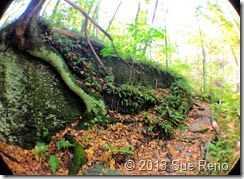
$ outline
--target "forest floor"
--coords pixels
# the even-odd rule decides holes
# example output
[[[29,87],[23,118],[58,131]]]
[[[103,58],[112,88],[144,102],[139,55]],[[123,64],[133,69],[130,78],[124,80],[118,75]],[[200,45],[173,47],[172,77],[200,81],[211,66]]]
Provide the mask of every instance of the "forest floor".
[[[139,120],[129,124],[118,123],[114,124],[107,124],[106,128],[96,124],[92,129],[86,130],[75,130],[78,121],[53,136],[48,148],[48,153],[58,156],[60,167],[54,174],[57,175],[67,175],[73,156],[72,152],[68,149],[62,150],[58,150],[56,146],[56,141],[63,139],[66,134],[74,135],[79,144],[83,146],[87,155],[88,161],[79,171],[77,175],[82,175],[85,169],[89,171],[89,167],[95,164],[102,164],[112,169],[116,169],[127,175],[193,175],[200,174],[206,170],[198,165],[200,161],[206,159],[206,146],[216,138],[216,132],[211,123],[212,112],[208,103],[202,101],[194,98],[194,106],[185,119],[186,128],[183,132],[178,129],[173,129],[173,135],[164,139],[158,139],[156,134],[146,135],[147,127],[144,123]],[[52,175],[48,161],[49,156],[42,160],[38,155],[34,155],[34,149],[30,150],[25,150],[19,147],[0,142],[0,154],[9,167],[15,175]],[[118,118],[124,119],[132,117],[129,115],[116,114]],[[140,118],[140,114],[133,116],[136,120]],[[123,152],[118,150],[127,147],[127,151]],[[102,172],[106,173],[106,169]]]

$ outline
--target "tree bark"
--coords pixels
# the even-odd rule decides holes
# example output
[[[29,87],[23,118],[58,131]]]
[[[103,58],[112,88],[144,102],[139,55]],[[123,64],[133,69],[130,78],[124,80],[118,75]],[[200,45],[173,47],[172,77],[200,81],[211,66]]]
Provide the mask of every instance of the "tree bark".
[[[16,26],[13,38],[14,44],[15,45],[16,45],[19,50],[22,50],[27,49],[32,47],[33,43],[30,39],[26,38],[25,39],[25,34],[28,33],[28,27],[30,28],[32,22],[38,17],[42,7],[45,2],[45,0],[32,0],[24,13],[21,15],[16,24]],[[30,34],[31,36],[31,33]]]

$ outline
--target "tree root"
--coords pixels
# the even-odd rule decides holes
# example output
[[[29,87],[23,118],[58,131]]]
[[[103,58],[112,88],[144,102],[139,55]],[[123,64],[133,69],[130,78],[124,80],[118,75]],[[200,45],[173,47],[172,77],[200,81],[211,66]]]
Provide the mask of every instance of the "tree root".
[[[79,96],[83,101],[85,103],[87,112],[96,114],[97,115],[105,116],[107,113],[106,106],[103,100],[102,99],[98,99],[86,93],[81,87],[72,75],[68,68],[67,64],[66,64],[61,56],[56,50],[46,46],[45,44],[41,44],[43,45],[33,50],[28,50],[29,53],[34,56],[42,59],[52,65],[59,73],[61,77],[69,88]]]

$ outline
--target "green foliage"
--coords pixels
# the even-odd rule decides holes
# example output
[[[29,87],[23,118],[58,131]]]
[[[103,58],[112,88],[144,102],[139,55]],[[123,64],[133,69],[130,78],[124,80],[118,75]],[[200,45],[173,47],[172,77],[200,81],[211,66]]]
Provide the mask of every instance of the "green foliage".
[[[58,157],[54,155],[50,155],[49,164],[50,164],[52,173],[55,173],[56,172],[59,167],[60,169],[60,165],[58,161]]]
[[[83,122],[83,124],[87,129],[91,129],[95,124],[99,124],[103,125],[107,122],[109,121],[107,121],[108,119],[102,116],[97,115],[96,117],[93,117],[88,121]]]
[[[37,142],[35,148],[34,153],[36,154],[34,155],[39,155],[41,159],[47,158],[46,157],[46,156],[48,153],[48,145],[44,144],[46,143]]]
[[[213,118],[215,119],[219,126],[219,135],[217,140],[205,147],[209,150],[208,157],[210,162],[215,163],[228,163],[229,166],[232,166],[234,162],[238,159],[235,155],[240,141],[240,93],[231,93],[231,86],[226,85],[228,86],[224,86],[223,90],[219,94],[219,90],[213,89],[213,95],[217,99],[222,99],[222,105],[215,105],[214,110]],[[220,174],[221,171],[213,171],[213,174]]]
[[[121,102],[122,106],[129,107],[136,110],[140,109],[145,102],[149,102],[153,104],[156,104],[156,97],[155,99],[156,94],[154,90],[146,87],[144,86],[139,85],[135,87],[130,85],[123,84],[122,86],[121,84],[118,94],[121,99]]]
[[[156,40],[162,40],[165,36],[165,32],[163,29],[159,28],[153,28],[148,25],[149,24],[143,23],[139,23],[135,24],[129,24],[128,27],[128,34],[126,35],[121,36],[117,35],[113,35],[116,37],[114,43],[118,51],[124,59],[145,60],[147,59],[146,52],[147,48]],[[105,57],[112,56],[117,56],[116,52],[114,50],[113,46],[109,43],[105,43],[105,47],[101,51],[101,55]],[[128,38],[126,37],[124,36],[128,36]],[[137,46],[139,47],[141,48],[137,48]],[[128,40],[123,40],[126,39]]]
[[[159,126],[161,126],[163,130],[166,135],[172,134],[172,128],[173,130],[172,123],[168,122],[164,123],[159,123]]]
[[[59,139],[56,143],[56,147],[57,145],[58,150],[65,149],[69,147],[74,146],[68,141],[66,141],[62,139],[60,141]]]
[[[179,123],[178,128],[181,132],[184,132],[185,131],[187,127],[185,125],[181,124],[180,125]]]
[[[67,135],[65,137],[70,143],[74,145],[74,156],[72,160],[72,163],[69,169],[69,173],[67,174],[72,175],[76,175],[78,171],[81,167],[87,163],[87,158],[86,153],[83,147],[77,142],[73,136]]]
[[[131,154],[131,155],[135,153],[131,151],[130,148],[134,146],[132,145],[130,145],[122,147],[118,149],[118,148],[111,146],[113,145],[104,144],[103,146],[109,150],[114,154],[116,155],[117,154]]]
[[[178,75],[178,80],[172,83],[170,87],[171,89],[171,93],[165,97],[164,101],[160,104],[155,107],[155,108],[157,112],[157,119],[153,119],[146,115],[145,116],[148,120],[148,132],[156,131],[160,131],[160,135],[164,134],[168,135],[172,135],[172,131],[173,127],[178,127],[179,130],[183,132],[185,130],[185,126],[182,124],[185,118],[186,113],[189,108],[190,104],[191,103],[189,98],[191,89],[186,80]]]

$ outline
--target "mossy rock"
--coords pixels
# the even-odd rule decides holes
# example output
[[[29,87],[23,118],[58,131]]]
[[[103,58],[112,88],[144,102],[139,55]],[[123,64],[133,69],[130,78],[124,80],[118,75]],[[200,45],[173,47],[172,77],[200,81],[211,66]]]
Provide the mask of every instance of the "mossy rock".
[[[117,170],[113,170],[103,165],[99,164],[98,164],[96,165],[95,165],[91,167],[84,171],[83,175],[97,176],[100,175],[124,175],[124,174]]]
[[[15,51],[11,47],[5,52],[3,52],[6,47],[3,44],[0,48],[0,92],[0,140],[12,144],[18,145],[24,148],[29,149],[33,147],[37,141],[49,142],[51,135],[62,129],[69,124],[73,122],[82,115],[85,108],[81,99],[74,94],[64,82],[54,68],[42,60],[25,55]]]
[[[76,175],[81,167],[87,163],[87,158],[86,153],[83,147],[76,141],[74,137],[70,135],[66,135],[65,137],[72,145],[73,143],[74,149],[74,155],[72,161],[72,163],[69,169],[69,173],[67,174],[72,175]]]

